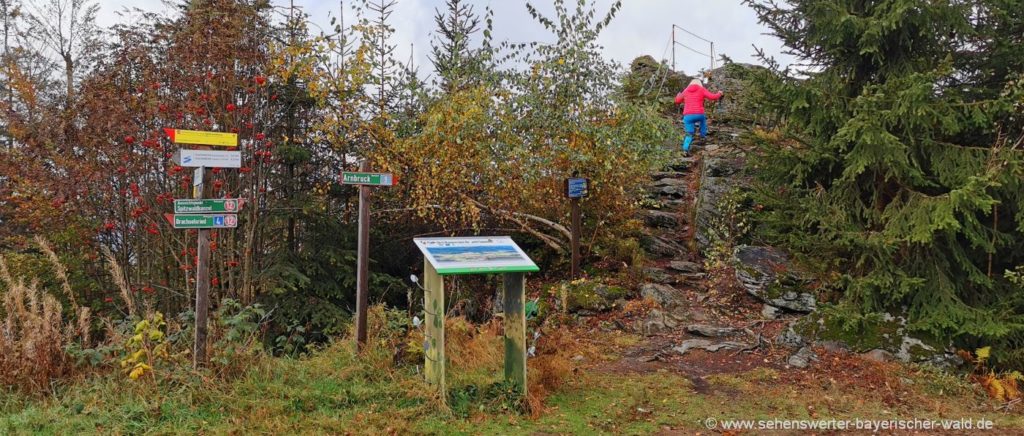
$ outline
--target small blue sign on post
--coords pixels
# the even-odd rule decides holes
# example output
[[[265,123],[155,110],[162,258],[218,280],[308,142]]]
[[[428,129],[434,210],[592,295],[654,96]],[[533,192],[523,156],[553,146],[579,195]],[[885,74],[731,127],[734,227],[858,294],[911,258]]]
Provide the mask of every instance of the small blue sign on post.
[[[587,197],[589,188],[589,179],[577,177],[566,178],[566,196],[571,199],[577,199]]]

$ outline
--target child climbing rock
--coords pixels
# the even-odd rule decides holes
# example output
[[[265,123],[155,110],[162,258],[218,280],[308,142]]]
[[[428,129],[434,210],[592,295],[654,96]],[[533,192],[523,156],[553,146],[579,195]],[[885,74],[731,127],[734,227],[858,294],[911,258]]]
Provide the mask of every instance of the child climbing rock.
[[[684,153],[688,155],[691,143],[696,129],[696,124],[700,125],[700,136],[704,138],[707,134],[707,123],[704,106],[704,99],[717,100],[722,97],[722,93],[712,93],[705,88],[699,79],[693,79],[688,86],[675,97],[675,104],[683,104],[683,121],[686,135],[682,145]]]

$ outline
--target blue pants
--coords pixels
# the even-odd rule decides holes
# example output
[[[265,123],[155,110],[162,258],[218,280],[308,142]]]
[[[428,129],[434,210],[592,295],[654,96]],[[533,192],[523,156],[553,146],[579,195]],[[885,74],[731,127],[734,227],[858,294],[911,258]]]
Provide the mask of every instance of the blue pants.
[[[700,133],[701,137],[707,136],[707,122],[705,114],[691,114],[689,115],[685,115],[682,119],[687,134],[682,145],[684,151],[688,152],[696,129],[696,124],[700,123]]]

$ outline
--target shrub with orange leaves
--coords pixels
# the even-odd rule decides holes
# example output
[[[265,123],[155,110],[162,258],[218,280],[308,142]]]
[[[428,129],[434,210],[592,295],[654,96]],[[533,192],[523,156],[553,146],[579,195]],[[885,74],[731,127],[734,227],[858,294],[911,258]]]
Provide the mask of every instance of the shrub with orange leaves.
[[[967,362],[975,365],[974,374],[971,378],[984,388],[990,397],[998,401],[1009,403],[1021,399],[1021,392],[1018,386],[1018,382],[1024,379],[1024,375],[1017,371],[998,373],[988,367],[988,361],[991,354],[991,345],[977,349],[972,353],[966,350],[958,350],[957,354]]]

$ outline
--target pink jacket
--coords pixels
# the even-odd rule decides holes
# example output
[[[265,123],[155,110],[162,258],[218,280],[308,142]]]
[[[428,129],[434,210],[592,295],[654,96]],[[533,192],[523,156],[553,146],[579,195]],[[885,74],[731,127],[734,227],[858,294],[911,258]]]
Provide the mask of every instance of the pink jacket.
[[[686,88],[675,97],[675,104],[684,104],[683,115],[700,114],[704,114],[704,99],[717,100],[722,97],[722,93],[712,93],[702,86],[694,84]]]

